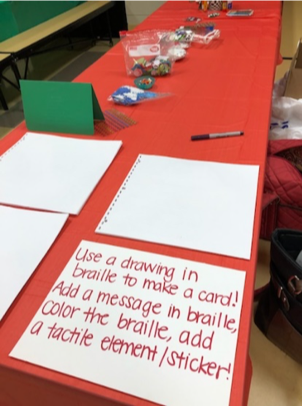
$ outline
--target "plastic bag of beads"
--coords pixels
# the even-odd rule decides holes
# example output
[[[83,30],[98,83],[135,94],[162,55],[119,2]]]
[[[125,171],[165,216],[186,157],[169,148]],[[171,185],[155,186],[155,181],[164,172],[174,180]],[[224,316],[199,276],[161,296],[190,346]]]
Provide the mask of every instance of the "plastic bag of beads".
[[[143,102],[157,99],[167,97],[173,95],[170,93],[158,93],[140,89],[132,86],[124,85],[119,88],[109,96],[108,100],[120,105],[123,105],[127,106],[137,104]]]
[[[172,47],[169,52],[169,55],[175,62],[183,59],[186,55],[187,51],[181,45],[177,45],[173,47]]]
[[[128,75],[137,77],[144,76],[163,76],[171,74],[174,61],[169,52],[171,48],[175,45],[175,41],[171,37],[171,32],[156,30],[147,30],[143,31],[132,32],[126,31],[120,32],[120,37],[124,52],[126,70]]]
[[[179,45],[184,48],[189,48],[193,39],[194,33],[191,29],[185,27],[181,27],[174,31],[172,38],[176,43],[178,45]]]

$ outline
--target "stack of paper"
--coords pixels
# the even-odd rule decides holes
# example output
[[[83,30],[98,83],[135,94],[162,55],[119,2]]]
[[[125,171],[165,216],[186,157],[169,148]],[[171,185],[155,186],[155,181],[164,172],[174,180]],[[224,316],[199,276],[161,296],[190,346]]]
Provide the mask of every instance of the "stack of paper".
[[[78,214],[95,187],[102,177],[122,145],[122,141],[104,141],[76,139],[58,136],[32,133],[26,133],[20,141],[0,157],[0,203],[72,214]]]
[[[122,144],[120,141],[102,141],[78,139],[42,134],[28,133],[0,157],[0,203],[22,207],[59,212],[67,214],[51,213],[18,209],[10,207],[0,206],[0,320],[27,280],[33,272],[52,244],[66,221],[68,214],[78,214],[95,187],[111,163]]]
[[[0,206],[0,262],[1,266],[0,275],[0,321],[26,282],[47,252],[59,233],[67,219],[69,215],[60,213],[50,213]]]
[[[189,160],[157,156],[140,155],[96,230],[97,233],[112,235],[216,253],[248,259],[250,259],[259,167],[255,165],[230,164]]]

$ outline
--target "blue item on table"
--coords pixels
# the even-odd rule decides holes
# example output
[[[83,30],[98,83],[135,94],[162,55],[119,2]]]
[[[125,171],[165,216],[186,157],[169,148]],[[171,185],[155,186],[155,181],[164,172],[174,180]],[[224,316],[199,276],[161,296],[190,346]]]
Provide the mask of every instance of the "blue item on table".
[[[142,90],[135,87],[129,86],[123,86],[119,88],[111,95],[111,98],[115,103],[123,105],[130,105],[142,102],[151,99],[162,97],[162,94],[157,93],[153,92],[147,91]]]
[[[108,99],[113,101],[117,104],[121,104],[125,106],[130,106],[133,104],[144,102],[150,100],[160,99],[164,97],[172,96],[172,93],[157,93],[139,89],[137,87],[129,86],[124,85],[117,89]]]

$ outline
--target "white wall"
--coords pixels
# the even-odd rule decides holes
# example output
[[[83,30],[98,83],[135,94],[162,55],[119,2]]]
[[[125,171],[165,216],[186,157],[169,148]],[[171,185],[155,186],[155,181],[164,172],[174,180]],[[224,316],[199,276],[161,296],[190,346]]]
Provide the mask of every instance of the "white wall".
[[[133,28],[140,23],[152,13],[166,1],[128,1],[126,0],[125,5],[126,3],[126,10],[129,28],[129,29]]]
[[[295,53],[298,41],[302,36],[302,26],[301,22],[302,12],[302,1],[284,1],[283,5],[282,26],[281,49],[281,53],[283,56],[292,57]]]

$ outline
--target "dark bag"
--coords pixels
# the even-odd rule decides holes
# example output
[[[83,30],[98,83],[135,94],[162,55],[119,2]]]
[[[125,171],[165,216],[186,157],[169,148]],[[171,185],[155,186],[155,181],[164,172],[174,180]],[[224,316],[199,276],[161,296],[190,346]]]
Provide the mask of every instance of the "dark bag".
[[[281,349],[287,354],[298,362],[302,364],[302,266],[297,262],[297,258],[302,250],[302,231],[286,229],[277,229],[272,233],[271,240],[270,263],[270,281],[266,288],[262,290],[256,310],[254,319],[255,323],[268,339]]]
[[[263,239],[270,240],[272,231],[277,228],[284,228],[302,230],[302,139],[283,139],[279,140],[269,140],[264,183],[263,208],[260,236]],[[272,195],[276,195],[278,199],[274,200]]]

